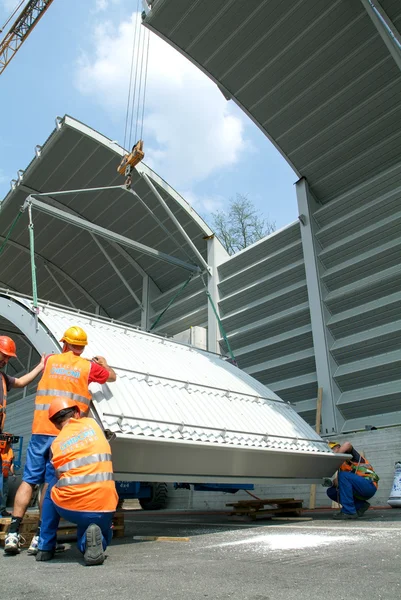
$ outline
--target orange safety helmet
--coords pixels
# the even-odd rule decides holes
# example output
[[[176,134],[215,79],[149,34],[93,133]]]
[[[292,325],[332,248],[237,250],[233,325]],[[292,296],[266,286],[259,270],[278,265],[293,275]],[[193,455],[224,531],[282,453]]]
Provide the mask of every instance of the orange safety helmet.
[[[73,345],[80,346],[85,346],[88,344],[86,332],[79,326],[70,326],[65,332],[63,336],[60,341],[66,343]]]
[[[72,399],[66,398],[68,397],[56,396],[52,401],[49,408],[48,413],[49,420],[53,420],[56,415],[63,410],[75,408],[79,413],[79,408],[76,403]]]
[[[16,345],[15,343],[10,337],[6,336],[0,336],[0,352],[6,356],[12,357],[16,357],[17,356],[16,351]]]

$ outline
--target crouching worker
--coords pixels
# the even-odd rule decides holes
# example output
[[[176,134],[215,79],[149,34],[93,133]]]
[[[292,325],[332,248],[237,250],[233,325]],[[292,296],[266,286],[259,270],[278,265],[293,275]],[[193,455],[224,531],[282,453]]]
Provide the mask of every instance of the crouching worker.
[[[350,442],[345,442],[341,445],[337,442],[329,442],[330,448],[336,453],[350,454],[352,458],[344,462],[340,467],[338,471],[338,476],[332,481],[332,486],[328,488],[327,493],[330,499],[341,504],[342,508],[341,512],[335,514],[333,518],[338,520],[355,519],[363,516],[370,506],[367,500],[373,497],[377,490],[379,478],[369,463],[355,450]]]
[[[111,450],[102,430],[93,418],[80,417],[80,411],[73,401],[64,397],[55,397],[51,403],[49,410],[49,418],[60,432],[51,445],[52,462],[57,476],[49,486],[42,506],[42,522],[36,561],[46,561],[52,559],[55,553],[57,533],[60,517],[77,525],[77,548],[83,553],[86,565],[101,565],[104,561],[104,552],[112,537],[112,520],[118,501],[118,497],[113,479],[113,475]]]

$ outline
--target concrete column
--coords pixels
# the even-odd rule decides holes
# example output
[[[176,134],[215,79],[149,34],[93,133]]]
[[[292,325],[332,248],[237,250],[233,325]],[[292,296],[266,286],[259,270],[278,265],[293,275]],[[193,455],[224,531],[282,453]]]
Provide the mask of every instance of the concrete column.
[[[151,303],[160,293],[157,287],[152,280],[148,275],[143,275],[142,296],[142,302],[141,325],[141,330],[148,331],[151,325],[151,319],[153,316],[153,311],[151,307]]]
[[[219,294],[218,285],[219,281],[218,272],[218,265],[227,260],[228,254],[217,238],[214,236],[207,240],[207,252],[208,264],[211,269],[211,272],[208,276],[208,290],[218,313],[220,317],[219,306]],[[219,342],[220,336],[220,332],[218,323],[209,300],[208,301],[208,350],[220,354],[221,351]]]
[[[330,344],[329,333],[326,327],[325,310],[323,299],[316,245],[317,244],[315,236],[316,226],[312,213],[317,209],[318,205],[312,196],[305,178],[301,178],[296,184],[296,189],[301,230],[301,235],[305,266],[311,321],[314,350],[315,356],[318,388],[323,388],[322,407],[322,434],[329,434],[340,430],[343,420],[336,407],[336,401],[339,396],[339,391],[332,376],[335,369],[329,350]]]

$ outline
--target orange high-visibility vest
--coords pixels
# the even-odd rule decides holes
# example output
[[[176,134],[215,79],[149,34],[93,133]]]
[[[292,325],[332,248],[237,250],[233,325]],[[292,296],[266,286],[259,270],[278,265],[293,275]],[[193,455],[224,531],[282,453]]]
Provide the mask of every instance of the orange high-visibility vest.
[[[375,486],[377,489],[378,487],[379,476],[375,472],[371,464],[366,461],[364,462],[358,462],[350,460],[346,460],[340,467],[339,470],[342,471],[352,472],[359,476],[369,479]]]
[[[76,355],[75,356],[72,351],[60,354],[48,356],[42,377],[39,381],[35,401],[35,409],[32,430],[32,434],[37,434],[57,436],[60,432],[51,422],[48,418],[48,410],[51,403],[52,399],[58,396],[64,396],[75,401],[84,417],[88,414],[92,397],[88,387],[88,383],[91,365],[91,362]]]
[[[5,377],[0,373],[0,377],[2,385],[3,391],[3,402],[1,406],[0,404],[0,432],[3,430],[5,422],[6,416],[7,393],[7,389]]]
[[[59,481],[52,487],[51,496],[54,503],[64,509],[82,512],[114,512],[118,502],[118,497],[113,479],[113,472],[111,450],[102,430],[93,418],[83,418],[79,419],[72,419],[61,431],[51,447],[53,457],[52,462]]]
[[[2,452],[0,456],[2,463],[2,472],[4,477],[8,477],[10,473],[11,469],[12,462],[14,458],[14,453],[11,447],[10,449],[9,447],[8,451],[6,451]]]

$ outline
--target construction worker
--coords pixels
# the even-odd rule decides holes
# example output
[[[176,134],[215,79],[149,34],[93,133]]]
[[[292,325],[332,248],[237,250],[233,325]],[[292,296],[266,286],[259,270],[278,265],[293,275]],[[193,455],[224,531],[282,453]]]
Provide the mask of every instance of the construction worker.
[[[11,476],[15,478],[14,467],[14,453],[10,441],[7,441],[4,449],[0,450],[0,459],[2,467],[3,482],[2,497],[0,500],[0,513],[2,517],[8,517],[12,513],[8,513],[6,509],[9,489],[9,477]],[[5,433],[4,435],[12,436],[9,434]]]
[[[63,347],[62,353],[48,356],[45,360],[43,375],[38,384],[31,438],[27,449],[26,462],[22,482],[16,494],[10,526],[5,541],[5,553],[10,554],[17,554],[20,550],[20,541],[19,530],[21,522],[32,497],[33,490],[36,485],[45,484],[42,495],[44,497],[48,483],[54,478],[54,470],[50,461],[49,451],[52,443],[58,434],[58,430],[48,418],[48,410],[53,398],[60,396],[74,400],[84,417],[88,414],[91,402],[91,394],[88,387],[91,382],[103,383],[116,381],[116,375],[113,369],[109,367],[104,357],[96,356],[91,361],[80,356],[88,342],[86,332],[78,326],[72,326],[66,330],[61,340]],[[38,531],[34,537],[28,550],[28,554],[36,554],[39,540],[41,521],[39,521]]]
[[[10,337],[1,335],[0,338],[0,420],[0,435],[4,428],[6,417],[7,393],[14,388],[23,388],[30,384],[43,370],[44,366],[44,355],[39,364],[31,371],[21,377],[16,378],[8,375],[1,371],[7,364],[12,357],[16,358],[16,344]],[[0,470],[0,496],[1,498],[3,487],[3,476],[1,468]],[[2,506],[3,503],[0,497],[0,503]]]
[[[369,463],[355,450],[350,442],[345,442],[342,444],[333,441],[329,443],[329,447],[336,453],[350,454],[352,458],[346,461],[340,466],[337,476],[332,482],[332,486],[327,489],[327,494],[330,499],[342,505],[341,511],[333,516],[334,519],[340,520],[355,519],[363,516],[370,506],[367,500],[373,497],[377,490],[379,478]]]
[[[81,416],[80,410],[75,401],[64,397],[57,397],[52,400],[48,413],[50,420],[60,432],[51,445],[52,461],[56,476],[48,489],[43,503],[41,532],[36,560],[41,561],[51,560],[55,554],[58,526],[60,517],[77,525],[77,543],[79,550],[83,553],[86,565],[101,565],[104,561],[104,552],[112,537],[112,520],[118,501],[118,497],[113,479],[113,474],[111,450],[102,430],[94,419]]]

